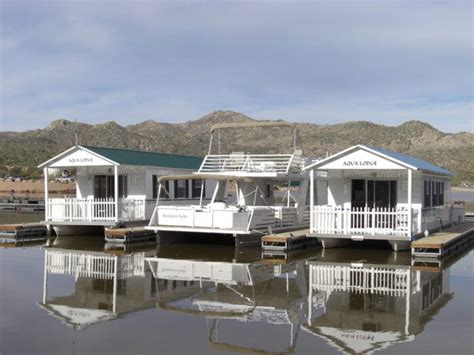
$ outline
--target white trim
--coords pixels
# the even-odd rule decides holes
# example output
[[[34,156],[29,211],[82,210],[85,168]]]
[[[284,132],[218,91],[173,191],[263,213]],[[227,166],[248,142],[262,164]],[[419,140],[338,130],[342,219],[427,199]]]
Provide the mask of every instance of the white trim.
[[[80,149],[81,149],[93,155],[106,161],[107,161],[113,165],[120,165],[120,164],[105,157],[82,146],[78,145],[79,146],[74,146],[59,154],[43,163],[39,165],[38,164],[38,168],[44,168],[45,166],[49,166],[57,160],[64,157],[71,153]]]
[[[119,182],[118,167],[116,164],[114,167],[114,187],[115,211],[115,221],[118,222],[118,202],[119,186]]]
[[[346,149],[329,157],[312,164],[303,168],[305,170],[312,168],[320,168],[320,166],[337,159],[353,151],[360,149],[371,153],[375,155],[385,159],[403,167],[414,170],[418,170],[418,168],[386,155],[370,148],[360,144]]]
[[[48,220],[48,205],[47,207],[48,201],[48,168],[46,165],[43,169],[44,181],[44,191],[45,209],[45,220]]]
[[[412,221],[413,217],[412,206],[412,187],[413,183],[412,174],[412,170],[408,168],[408,187],[407,185],[408,193],[407,191],[408,195],[407,197],[408,201],[408,235],[411,239],[412,235]],[[421,218],[421,216],[418,217]]]
[[[78,148],[78,146],[74,146],[61,153],[52,158],[51,158],[45,162],[44,162],[37,166],[39,168],[43,168],[46,166],[50,165],[49,163],[62,157],[68,153],[69,153],[73,150]]]

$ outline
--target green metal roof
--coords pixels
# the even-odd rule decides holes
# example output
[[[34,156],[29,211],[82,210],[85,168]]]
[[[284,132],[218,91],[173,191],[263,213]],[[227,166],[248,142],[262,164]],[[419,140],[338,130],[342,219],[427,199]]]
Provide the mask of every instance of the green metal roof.
[[[159,166],[160,167],[177,168],[198,170],[202,162],[202,158],[193,156],[148,152],[122,149],[97,147],[83,146],[84,148],[89,150],[108,159],[121,165]]]

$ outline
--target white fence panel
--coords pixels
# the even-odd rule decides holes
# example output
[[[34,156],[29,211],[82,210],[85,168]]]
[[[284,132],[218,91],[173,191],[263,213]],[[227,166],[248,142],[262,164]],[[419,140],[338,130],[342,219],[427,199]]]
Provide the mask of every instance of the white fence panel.
[[[389,235],[407,235],[408,231],[409,215],[407,208],[369,208],[364,207],[348,209],[340,206],[313,206],[314,220],[312,233],[329,234],[370,234],[374,235],[378,234]],[[416,227],[418,215],[414,209],[413,216],[413,222]]]
[[[46,220],[53,222],[110,222],[116,220],[115,211],[115,200],[111,198],[85,199],[71,198],[51,198],[46,201]],[[118,209],[119,213],[117,219],[122,221],[141,220],[145,219],[145,199],[131,199],[125,198],[118,201]]]

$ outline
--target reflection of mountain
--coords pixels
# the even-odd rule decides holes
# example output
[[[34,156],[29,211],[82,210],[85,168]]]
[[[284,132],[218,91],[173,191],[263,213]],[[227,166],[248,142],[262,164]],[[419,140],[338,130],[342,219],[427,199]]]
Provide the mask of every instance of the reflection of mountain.
[[[423,272],[410,266],[360,263],[343,263],[313,261],[309,263],[309,278],[310,282],[308,321],[304,329],[327,340],[329,344],[335,347],[344,353],[355,354],[369,354],[376,350],[382,349],[394,344],[414,340],[415,335],[419,334],[430,319],[452,296],[449,292],[449,271],[437,272]]]
[[[258,262],[248,263],[226,262],[210,262],[194,260],[181,260],[162,258],[147,258],[151,269],[158,282],[158,304],[160,308],[204,316],[211,321],[209,328],[209,340],[212,346],[222,349],[256,351],[262,351],[268,347],[272,347],[271,351],[281,351],[286,352],[294,347],[300,326],[305,317],[307,288],[303,261],[289,265],[269,265]],[[275,337],[272,341],[267,337],[275,331],[287,333],[284,337]]]
[[[132,254],[118,255],[103,252],[48,248],[45,252],[43,300],[40,306],[75,329],[80,329],[92,324],[112,319],[122,314],[146,308],[154,307],[156,290],[155,283],[145,263],[145,257],[151,253],[141,252]],[[54,275],[69,275],[75,278],[74,289],[71,295],[48,298],[48,279]]]

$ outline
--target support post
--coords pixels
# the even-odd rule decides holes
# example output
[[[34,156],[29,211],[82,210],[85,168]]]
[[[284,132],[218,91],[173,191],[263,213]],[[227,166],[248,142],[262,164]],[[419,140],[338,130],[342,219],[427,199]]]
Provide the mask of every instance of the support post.
[[[47,221],[49,216],[48,211],[48,167],[44,167],[43,171],[44,177],[44,191],[45,209],[45,220]]]
[[[311,169],[310,172],[310,233],[313,233],[314,221],[314,169]],[[289,195],[288,198],[289,200]]]
[[[118,265],[118,256],[115,256],[114,259],[114,267],[113,286],[113,301],[112,310],[113,314],[116,314],[116,301],[117,293]]]
[[[407,268],[407,276],[406,283],[407,281],[406,296],[406,303],[405,308],[406,306],[405,313],[405,335],[409,335],[410,315],[410,308],[411,288],[411,268]]]
[[[47,289],[48,275],[47,264],[48,256],[49,254],[47,249],[44,254],[44,269],[43,288],[43,305],[45,305],[47,301]]]
[[[202,179],[201,186],[200,196],[200,200],[199,207],[202,207],[203,205],[204,192],[205,186],[205,179]],[[237,198],[238,196],[238,190],[237,192]],[[237,199],[238,201],[238,198]]]
[[[413,217],[412,208],[412,170],[408,168],[408,184],[407,188],[408,192],[408,235],[411,241],[412,237],[412,215]]]
[[[114,187],[115,209],[115,222],[118,222],[119,218],[118,213],[118,203],[119,185],[118,166],[116,165],[114,165]]]

